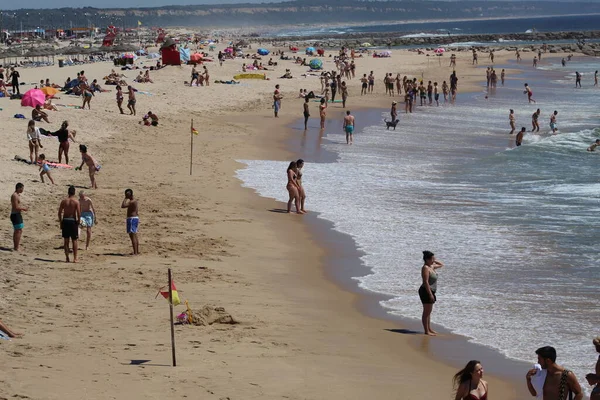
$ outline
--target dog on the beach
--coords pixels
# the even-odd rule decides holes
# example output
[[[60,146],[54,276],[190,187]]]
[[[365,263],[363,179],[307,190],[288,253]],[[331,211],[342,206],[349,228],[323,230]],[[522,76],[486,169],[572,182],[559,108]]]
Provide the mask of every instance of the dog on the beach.
[[[393,127],[395,131],[395,129],[398,123],[399,123],[399,119],[397,119],[393,121],[387,121],[385,118],[384,121],[387,127],[387,131],[388,129],[389,131],[390,127]]]

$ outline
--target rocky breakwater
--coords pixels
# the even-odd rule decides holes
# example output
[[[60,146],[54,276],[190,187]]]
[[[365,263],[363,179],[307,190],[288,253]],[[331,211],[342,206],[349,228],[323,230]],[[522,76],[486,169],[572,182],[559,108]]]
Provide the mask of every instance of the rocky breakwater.
[[[429,36],[422,34],[418,36],[412,36],[407,32],[385,33],[357,33],[353,34],[349,33],[341,35],[313,36],[309,38],[305,36],[291,37],[275,37],[253,38],[253,40],[276,42],[280,44],[294,44],[300,46],[318,46],[328,48],[338,48],[342,46],[353,47],[360,47],[362,43],[367,42],[374,46],[419,46],[426,47],[445,46],[455,43],[487,43],[486,47],[491,45],[515,49],[517,45],[511,45],[509,41],[546,42],[555,42],[547,47],[554,52],[562,51],[581,52],[590,55],[595,55],[600,52],[600,48],[594,43],[585,42],[590,39],[600,39],[600,31],[588,31],[586,32],[545,32],[523,33],[491,34],[451,35],[440,36],[438,32]],[[529,46],[518,46],[521,48]]]

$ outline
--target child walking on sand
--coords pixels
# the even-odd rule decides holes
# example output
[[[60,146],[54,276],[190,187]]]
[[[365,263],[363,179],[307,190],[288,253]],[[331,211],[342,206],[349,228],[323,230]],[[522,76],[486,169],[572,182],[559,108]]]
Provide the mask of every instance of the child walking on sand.
[[[42,183],[45,183],[44,179],[44,175],[48,175],[47,176],[50,180],[52,184],[56,184],[55,183],[50,173],[50,166],[48,165],[44,154],[40,154],[39,157],[38,161],[40,165],[40,176]]]

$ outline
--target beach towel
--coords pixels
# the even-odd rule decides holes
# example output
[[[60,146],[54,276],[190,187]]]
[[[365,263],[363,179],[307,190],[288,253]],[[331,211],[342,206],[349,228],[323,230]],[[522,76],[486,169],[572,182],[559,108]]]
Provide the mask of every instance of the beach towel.
[[[535,375],[531,379],[531,383],[534,388],[536,392],[536,399],[543,399],[543,389],[547,374],[547,370],[543,370],[540,365],[536,363],[533,368],[537,370]]]
[[[24,115],[20,114],[16,114],[15,113],[14,118],[21,119],[25,119],[26,117]]]
[[[0,331],[0,340],[10,340],[10,337],[2,331]]]

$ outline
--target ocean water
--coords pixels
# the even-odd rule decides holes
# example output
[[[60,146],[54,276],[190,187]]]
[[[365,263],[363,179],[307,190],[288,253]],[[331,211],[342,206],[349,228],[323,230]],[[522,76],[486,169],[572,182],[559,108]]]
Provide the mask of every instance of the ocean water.
[[[583,388],[590,389],[583,376],[592,371],[596,356],[590,339],[598,334],[600,315],[600,294],[598,290],[600,219],[600,154],[585,151],[600,134],[598,115],[599,89],[593,87],[593,74],[599,60],[573,61],[564,69],[557,60],[543,65],[543,69],[517,76],[492,92],[459,95],[458,103],[419,108],[415,113],[407,115],[401,110],[398,129],[387,131],[381,121],[389,115],[383,111],[358,112],[354,146],[346,146],[340,121],[329,121],[322,147],[337,154],[337,162],[305,164],[303,180],[308,194],[307,209],[332,222],[336,230],[352,236],[360,250],[367,275],[355,279],[359,287],[392,297],[380,304],[391,313],[419,321],[422,309],[418,296],[422,250],[432,250],[445,264],[439,275],[438,300],[431,320],[475,342],[495,349],[510,358],[534,363],[536,348],[550,344],[558,349],[558,362],[575,371]],[[255,189],[260,195],[287,202],[285,161],[251,160],[237,174],[244,186]],[[508,110],[514,108],[519,126],[531,127],[531,115],[539,106],[541,134],[525,134],[523,146],[514,148],[514,137],[509,137]],[[549,114],[558,109],[559,135],[550,135]],[[537,105],[529,105],[522,89],[526,80],[532,87]],[[574,89],[574,71],[583,72],[583,89]]]
[[[522,33],[530,32],[534,29],[539,32],[576,31],[596,30],[598,26],[599,15],[578,15],[574,16],[564,16],[494,19],[433,22],[409,22],[393,24],[374,24],[358,26],[340,26],[313,28],[315,27],[307,27],[279,30],[274,33],[278,36],[282,37],[291,36],[304,36],[309,37],[317,35],[340,34],[395,32],[405,32],[423,35],[427,34],[442,35]]]

